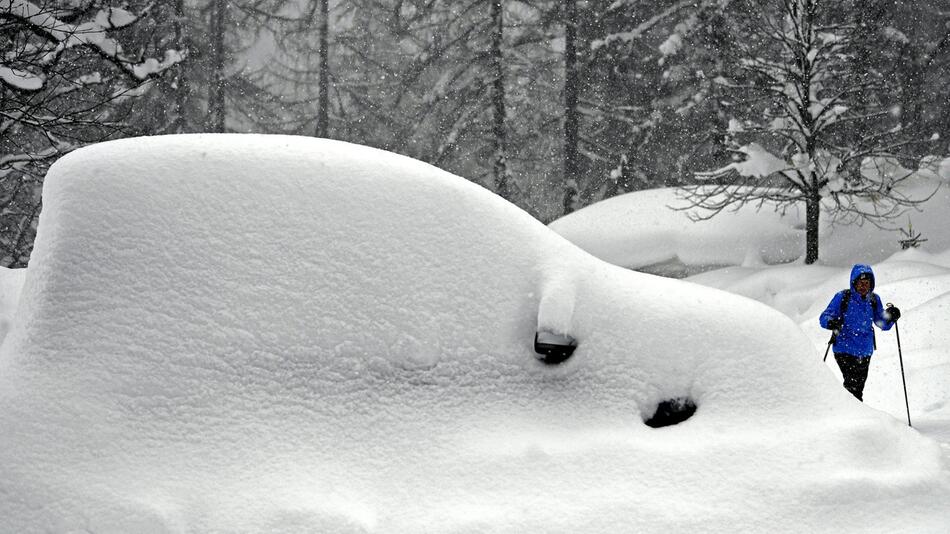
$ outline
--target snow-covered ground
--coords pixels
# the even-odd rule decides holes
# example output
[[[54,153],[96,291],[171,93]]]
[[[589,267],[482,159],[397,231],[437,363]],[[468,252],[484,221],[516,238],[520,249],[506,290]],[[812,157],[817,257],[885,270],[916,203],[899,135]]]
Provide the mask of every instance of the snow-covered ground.
[[[26,269],[11,269],[0,266],[0,343],[4,339],[15,317],[16,309],[26,272]]]
[[[835,292],[848,287],[848,277],[853,263],[872,263],[878,280],[875,292],[902,308],[900,355],[896,332],[878,333],[878,344],[865,392],[865,404],[906,422],[908,405],[913,426],[921,433],[939,441],[950,458],[950,223],[950,173],[945,162],[939,175],[932,173],[915,177],[909,185],[920,192],[938,190],[930,200],[897,221],[911,220],[924,239],[919,248],[900,250],[901,233],[872,226],[823,226],[819,264],[808,266],[802,264],[804,237],[800,217],[794,211],[781,217],[773,211],[744,208],[736,212],[726,212],[711,220],[693,223],[684,212],[669,208],[682,205],[674,189],[650,190],[616,197],[589,207],[552,223],[550,227],[602,259],[636,269],[661,270],[686,277],[688,281],[758,300],[792,318],[811,339],[820,360],[827,346],[829,332],[820,328],[817,319]],[[828,371],[840,380],[840,373],[831,356],[827,361]],[[901,362],[908,395],[905,403]]]
[[[781,214],[767,204],[758,210],[751,204],[736,210],[728,209],[709,220],[694,222],[688,214],[703,216],[709,213],[697,210],[687,211],[688,204],[675,188],[662,188],[617,196],[577,211],[550,224],[551,228],[572,242],[603,260],[628,268],[677,276],[689,275],[719,267],[741,265],[753,267],[801,261],[805,251],[804,206],[792,206]],[[950,213],[950,158],[938,167],[941,173],[927,172],[913,176],[902,183],[902,193],[913,199],[927,200],[886,224],[920,233],[926,250],[944,251],[950,248],[950,231],[947,224]],[[858,258],[869,264],[881,261],[901,250],[899,240],[905,236],[898,231],[884,231],[871,224],[838,224],[827,216],[821,218],[820,241],[820,264],[849,267]]]
[[[903,315],[899,325],[901,349],[899,356],[896,331],[877,334],[878,349],[874,356],[865,394],[867,405],[891,414],[899,420],[906,420],[908,404],[912,423],[917,430],[941,442],[950,456],[950,250],[936,255],[915,249],[898,253],[872,266],[879,281],[875,290],[885,302],[892,302],[900,307]],[[835,292],[848,286],[849,268],[796,265],[752,268],[732,267],[693,276],[690,281],[740,294],[766,303],[791,317],[812,340],[817,350],[824,354],[829,335],[817,325],[817,318]],[[837,378],[840,372],[830,356],[826,364]],[[903,394],[901,360],[908,393],[907,406]]]
[[[200,135],[123,140],[79,150],[56,163],[47,177],[37,241],[9,335],[0,350],[0,532],[802,532],[944,532],[950,515],[950,478],[940,446],[889,414],[855,402],[816,357],[816,333],[802,328],[815,303],[791,296],[775,308],[701,284],[633,272],[593,258],[509,203],[466,181],[405,157],[343,143],[291,137]],[[579,341],[575,356],[558,367],[537,361],[531,341],[538,328],[569,334]],[[661,400],[690,397],[699,408],[685,423],[657,429],[643,424]],[[763,269],[703,281],[724,287],[766,274]],[[893,298],[908,309],[905,336],[914,337],[911,321],[928,303]],[[899,293],[896,274],[880,266],[880,294]],[[921,420],[931,425],[946,407],[935,398]],[[815,295],[837,267],[812,273]],[[927,260],[937,281],[943,256]],[[906,360],[924,351],[907,339]]]

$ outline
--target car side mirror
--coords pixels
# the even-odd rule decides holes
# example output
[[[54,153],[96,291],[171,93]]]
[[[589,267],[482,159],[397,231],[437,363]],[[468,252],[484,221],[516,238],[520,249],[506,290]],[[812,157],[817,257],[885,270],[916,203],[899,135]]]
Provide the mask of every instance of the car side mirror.
[[[569,358],[574,352],[577,346],[576,340],[569,335],[557,334],[543,330],[536,332],[534,339],[534,349],[537,354],[538,359],[547,364],[551,365],[560,364]]]

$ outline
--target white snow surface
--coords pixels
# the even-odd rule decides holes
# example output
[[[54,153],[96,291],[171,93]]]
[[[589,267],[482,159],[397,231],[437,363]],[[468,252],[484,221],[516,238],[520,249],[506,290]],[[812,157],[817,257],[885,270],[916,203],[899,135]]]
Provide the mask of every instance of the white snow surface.
[[[29,72],[9,67],[0,63],[0,80],[13,87],[26,91],[35,91],[42,88],[45,80],[42,76],[35,75]]]
[[[671,269],[707,268],[711,266],[774,263],[790,261],[803,251],[803,231],[797,229],[798,215],[790,213],[783,216],[771,209],[756,211],[751,209],[725,212],[710,220],[695,222],[690,219],[688,213],[679,209],[687,206],[675,188],[664,188],[625,194],[605,200],[584,208],[551,223],[550,228],[590,253],[606,261],[624,267],[665,272]]]
[[[513,206],[470,182],[408,158],[340,142],[279,136],[190,135],[122,140],[85,148],[58,160],[47,176],[37,240],[12,329],[0,351],[0,532],[776,532],[945,532],[950,510],[950,484],[940,446],[891,416],[854,401],[820,362],[813,340],[788,316],[751,299],[697,284],[628,271],[592,257]],[[576,354],[561,366],[546,366],[534,358],[531,341],[538,326],[576,337]],[[659,400],[688,395],[699,405],[695,416],[678,425],[654,430],[642,423]]]
[[[892,414],[897,419],[906,420],[908,405],[915,428],[941,441],[946,450],[950,452],[950,313],[950,251],[937,254],[914,249],[900,252],[873,266],[877,283],[874,291],[886,302],[892,302],[903,311],[899,326],[901,349],[899,354],[895,330],[877,333],[877,346],[865,391],[865,400],[870,406]],[[819,327],[817,318],[837,291],[849,286],[850,267],[788,265],[768,267],[731,267],[690,277],[690,281],[722,289],[763,302],[784,313],[799,324],[820,351],[824,351],[830,334]],[[830,355],[827,364],[837,378],[840,374]],[[908,392],[907,405],[903,395],[902,364]]]
[[[17,304],[27,270],[25,269],[11,269],[4,267],[0,267],[0,344],[5,338],[16,315]]]
[[[687,274],[724,266],[761,266],[803,261],[805,247],[804,206],[791,206],[783,215],[770,204],[749,204],[738,209],[730,208],[707,220],[693,221],[689,215],[708,216],[710,212],[697,209],[685,210],[689,205],[676,188],[662,188],[623,194],[591,205],[552,222],[550,228],[585,250],[605,261],[628,268],[670,274],[674,271]],[[929,199],[890,222],[891,229],[882,229],[872,224],[850,224],[847,220],[835,221],[823,213],[819,234],[819,258],[821,264],[850,267],[856,259],[866,264],[881,261],[901,250],[899,241],[905,237],[898,229],[907,229],[909,225],[924,238],[921,249],[927,251],[942,251],[950,248],[950,231],[946,230],[950,209],[950,158],[938,174],[929,170],[909,179],[906,194],[912,199]]]

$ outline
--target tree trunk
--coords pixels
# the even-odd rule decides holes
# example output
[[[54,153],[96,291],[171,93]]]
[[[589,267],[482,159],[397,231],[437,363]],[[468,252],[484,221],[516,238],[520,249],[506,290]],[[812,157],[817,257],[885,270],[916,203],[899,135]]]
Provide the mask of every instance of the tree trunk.
[[[170,129],[172,133],[182,133],[186,131],[186,113],[188,86],[189,85],[184,66],[179,63],[176,67],[174,82],[175,104],[175,115]],[[175,45],[180,51],[184,49],[190,61],[192,51],[185,35],[185,9],[184,0],[176,0],[174,4],[174,19]]]
[[[491,68],[493,79],[492,105],[493,109],[493,174],[495,190],[497,194],[506,199],[510,199],[507,164],[507,144],[505,94],[505,75],[502,49],[503,43],[503,11],[502,0],[491,0],[492,39],[490,52]]]
[[[923,130],[923,113],[922,109],[924,96],[924,81],[926,74],[918,63],[917,57],[912,57],[907,74],[901,80],[901,121],[903,130],[911,137],[921,137]]]
[[[211,61],[209,77],[208,128],[210,132],[224,132],[226,115],[225,108],[225,45],[224,36],[226,27],[225,20],[227,9],[227,0],[213,0],[210,25],[211,35]]]
[[[819,246],[819,235],[820,205],[821,197],[817,190],[808,193],[806,197],[806,247],[805,264],[809,265],[814,263],[818,260]]]
[[[799,103],[798,118],[804,138],[804,150],[810,163],[814,164],[817,158],[819,134],[812,108],[812,98],[816,80],[814,75],[816,54],[815,43],[815,27],[817,4],[809,0],[804,0],[801,4],[801,13],[798,22],[804,41],[798,45],[796,61],[801,73],[798,90],[801,99]],[[818,259],[819,248],[820,190],[828,180],[824,175],[819,176],[815,170],[810,170],[805,188],[806,196],[806,243],[805,264],[814,264]]]
[[[316,132],[316,137],[326,138],[328,135],[329,97],[328,93],[329,87],[328,33],[329,29],[328,19],[329,17],[328,0],[319,0],[320,21],[319,50],[319,81],[318,112]]]
[[[576,0],[564,0],[565,50],[565,80],[564,84],[565,102],[564,141],[564,184],[563,213],[567,214],[573,211],[578,189],[577,181],[578,175],[578,116],[577,112],[578,90],[578,81],[576,47],[577,29],[576,16],[577,18]]]

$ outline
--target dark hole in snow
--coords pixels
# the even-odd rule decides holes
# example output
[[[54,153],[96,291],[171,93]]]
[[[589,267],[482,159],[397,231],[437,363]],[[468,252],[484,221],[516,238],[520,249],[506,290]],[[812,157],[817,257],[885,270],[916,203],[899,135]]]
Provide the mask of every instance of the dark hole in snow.
[[[658,404],[654,414],[643,422],[647,425],[654,428],[658,428],[678,424],[690,418],[696,412],[696,405],[693,400],[687,397],[682,397],[662,401]]]

